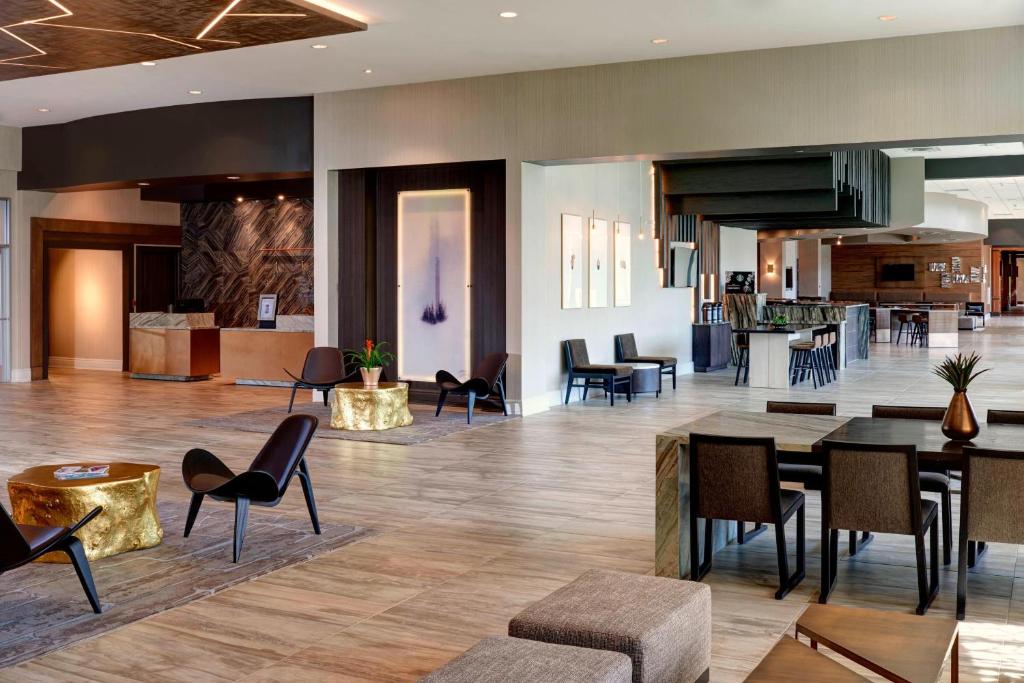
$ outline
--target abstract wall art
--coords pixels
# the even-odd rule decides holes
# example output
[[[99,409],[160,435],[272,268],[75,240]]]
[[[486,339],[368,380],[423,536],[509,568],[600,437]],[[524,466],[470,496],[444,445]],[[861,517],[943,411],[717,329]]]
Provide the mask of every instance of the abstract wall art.
[[[608,307],[609,276],[609,238],[608,223],[605,219],[591,218],[589,234],[589,306],[593,308]]]
[[[581,216],[570,214],[562,214],[561,218],[562,238],[562,309],[569,309],[583,308],[583,270],[584,266],[583,235],[583,221]]]
[[[466,189],[398,192],[398,337],[394,351],[397,355],[397,377],[402,380],[432,382],[438,369],[447,369],[458,377],[467,377],[470,371],[470,245],[471,233],[470,192]]]
[[[632,226],[629,222],[616,221],[614,225],[614,304],[618,307],[631,306],[631,278],[632,268],[631,258]]]

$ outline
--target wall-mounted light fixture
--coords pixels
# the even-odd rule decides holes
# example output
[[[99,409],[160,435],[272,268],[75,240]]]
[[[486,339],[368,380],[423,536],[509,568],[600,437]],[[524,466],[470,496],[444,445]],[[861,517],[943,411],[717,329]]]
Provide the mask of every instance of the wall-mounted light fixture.
[[[775,272],[775,268],[774,263],[768,263],[766,266],[766,273],[771,274]]]

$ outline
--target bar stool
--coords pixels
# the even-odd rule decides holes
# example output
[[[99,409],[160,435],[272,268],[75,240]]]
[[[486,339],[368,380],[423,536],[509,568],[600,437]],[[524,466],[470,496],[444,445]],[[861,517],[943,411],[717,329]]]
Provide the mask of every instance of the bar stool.
[[[823,385],[833,382],[833,375],[831,365],[831,351],[830,351],[832,340],[829,331],[814,333],[815,348],[814,352],[817,358],[819,369],[819,377]]]
[[[749,378],[749,336],[744,333],[736,333],[737,362],[737,366],[734,386],[739,384],[741,371],[744,371],[743,383],[747,383]]]
[[[815,340],[794,342],[790,344],[790,358],[791,386],[804,381],[806,374],[810,373],[815,389],[819,387],[820,368],[818,350],[819,346]]]
[[[898,314],[897,319],[900,325],[896,342],[897,346],[900,343],[904,328],[908,328],[911,333],[913,329],[909,314]]]
[[[827,345],[825,349],[825,354],[826,366],[830,373],[833,381],[838,381],[838,376],[837,359],[838,355],[837,351],[838,337],[837,331],[828,331],[827,340]]]
[[[911,345],[917,344],[922,347],[927,346],[928,326],[928,320],[926,316],[921,314],[914,314],[911,319],[912,326],[911,335]]]

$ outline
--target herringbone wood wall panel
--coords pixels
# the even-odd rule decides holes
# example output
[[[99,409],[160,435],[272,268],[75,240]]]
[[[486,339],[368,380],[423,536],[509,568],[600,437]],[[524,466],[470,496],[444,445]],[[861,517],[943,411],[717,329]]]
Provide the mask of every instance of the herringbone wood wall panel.
[[[220,327],[256,327],[258,298],[261,293],[277,293],[279,315],[313,314],[313,205],[310,199],[290,199],[285,201],[255,200],[241,202],[183,203],[181,212],[182,236],[182,297],[203,299]]]

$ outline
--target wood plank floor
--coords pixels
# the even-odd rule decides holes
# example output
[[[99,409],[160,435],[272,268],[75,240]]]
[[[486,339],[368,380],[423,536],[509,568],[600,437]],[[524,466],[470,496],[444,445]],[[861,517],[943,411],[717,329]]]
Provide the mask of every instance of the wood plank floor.
[[[944,404],[950,392],[929,370],[947,351],[872,345],[873,359],[847,368],[839,383],[821,390],[773,391],[734,387],[729,372],[681,377],[678,391],[609,407],[599,399],[412,447],[319,439],[312,443],[310,465],[323,521],[369,526],[380,534],[328,554],[1,672],[4,681],[229,681],[403,681],[416,679],[488,635],[502,633],[511,615],[593,566],[648,573],[653,569],[654,435],[661,430],[723,407],[762,411],[765,399],[836,400],[843,415],[867,415],[872,403]],[[183,454],[193,446],[205,446],[239,469],[245,467],[264,440],[264,435],[183,426],[194,418],[283,404],[287,390],[237,387],[217,382],[180,384],[128,380],[117,373],[57,372],[50,382],[0,386],[0,477],[5,478],[27,466],[87,459],[150,462],[163,466],[162,495],[180,495],[179,465]],[[766,533],[751,544],[721,550],[707,579],[714,592],[713,681],[741,681],[817,594],[819,498],[809,493],[807,580],[784,601],[774,601],[774,539]],[[971,577],[968,622],[963,628],[962,681],[1024,682],[1024,555],[1017,547],[995,545]],[[916,600],[911,539],[882,536],[856,559],[843,556],[834,602],[911,612]],[[1024,409],[1020,367],[1024,357],[1024,318],[995,320],[986,331],[961,335],[961,349],[976,347],[995,370],[979,379],[971,395],[979,414],[991,407]],[[941,593],[930,615],[951,615],[955,594],[955,563],[943,572]],[[298,518],[307,514],[297,486],[279,509]]]

